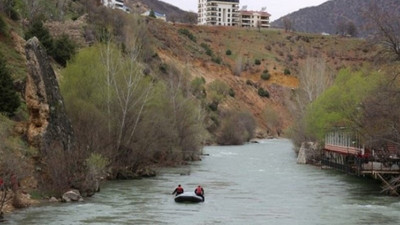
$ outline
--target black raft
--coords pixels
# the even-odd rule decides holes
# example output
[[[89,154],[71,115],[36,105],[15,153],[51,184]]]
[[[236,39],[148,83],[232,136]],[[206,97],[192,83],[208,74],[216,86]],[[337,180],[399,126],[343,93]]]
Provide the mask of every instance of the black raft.
[[[197,195],[193,192],[185,192],[176,196],[175,197],[175,202],[191,202],[195,203],[202,202],[204,201],[202,197]]]

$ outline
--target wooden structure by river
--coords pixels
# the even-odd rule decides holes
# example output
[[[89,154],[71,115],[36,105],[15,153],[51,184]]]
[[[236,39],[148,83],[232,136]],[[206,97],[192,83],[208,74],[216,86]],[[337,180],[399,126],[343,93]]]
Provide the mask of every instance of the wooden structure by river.
[[[389,180],[396,176],[400,176],[400,152],[395,145],[389,144],[384,145],[379,149],[371,149],[366,147],[362,144],[358,135],[344,129],[338,129],[338,130],[328,133],[325,138],[325,145],[323,150],[323,154],[321,162],[323,167],[328,167],[345,172],[346,173],[361,176],[372,176],[373,178],[381,180],[393,195],[399,195],[394,189],[388,181]]]

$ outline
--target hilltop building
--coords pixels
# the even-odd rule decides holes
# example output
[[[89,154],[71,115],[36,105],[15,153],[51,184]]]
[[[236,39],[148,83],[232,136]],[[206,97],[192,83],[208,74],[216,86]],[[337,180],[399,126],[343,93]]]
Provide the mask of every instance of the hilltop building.
[[[198,25],[207,25],[228,26],[234,26],[238,25],[239,21],[239,0],[199,0],[198,9]]]
[[[165,21],[166,21],[166,14],[158,13],[160,12],[152,11],[154,12],[154,16],[158,19]],[[151,10],[147,11],[140,15],[145,16],[149,16],[151,14]]]
[[[269,28],[270,26],[270,17],[271,15],[265,11],[265,9],[260,10],[262,11],[248,11],[244,9],[239,11],[240,13],[240,21],[239,25],[242,27],[250,27],[265,28]]]
[[[101,2],[104,6],[109,7],[114,9],[118,9],[122,10],[126,12],[130,12],[130,11],[129,7],[126,6],[124,2],[124,0],[101,0]]]
[[[264,7],[261,11],[248,11],[245,5],[242,10],[239,10],[239,0],[199,0],[198,9],[198,25],[225,26],[236,26],[245,27],[270,28],[270,14],[266,12]]]

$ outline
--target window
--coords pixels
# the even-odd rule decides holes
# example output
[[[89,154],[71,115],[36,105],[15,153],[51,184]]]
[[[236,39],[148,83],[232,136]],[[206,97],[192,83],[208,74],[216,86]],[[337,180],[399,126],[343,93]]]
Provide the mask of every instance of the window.
[[[219,8],[218,9],[221,13],[221,8]]]
[[[230,12],[230,9],[228,9],[228,12]]]

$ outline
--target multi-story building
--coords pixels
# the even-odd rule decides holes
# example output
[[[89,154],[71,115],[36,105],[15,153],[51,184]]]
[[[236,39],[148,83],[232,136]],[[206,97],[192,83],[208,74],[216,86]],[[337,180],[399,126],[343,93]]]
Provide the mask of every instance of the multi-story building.
[[[114,9],[118,9],[122,10],[126,12],[129,12],[130,11],[128,7],[125,5],[124,0],[101,0],[102,4],[106,6]]]
[[[238,25],[239,21],[239,0],[199,0],[198,7],[198,25],[209,25],[230,26],[234,26]]]
[[[240,21],[239,25],[242,27],[250,27],[265,28],[269,28],[270,26],[270,14],[264,11],[254,11],[240,10]]]

